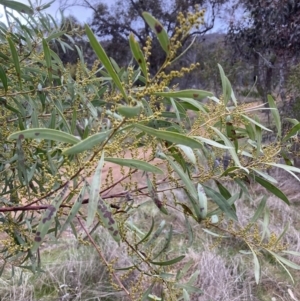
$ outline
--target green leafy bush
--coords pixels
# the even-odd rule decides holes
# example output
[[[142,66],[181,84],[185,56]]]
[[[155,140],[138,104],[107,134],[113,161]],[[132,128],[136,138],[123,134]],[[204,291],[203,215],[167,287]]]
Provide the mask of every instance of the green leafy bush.
[[[297,168],[279,163],[282,140],[287,140],[298,131],[298,122],[285,138],[281,138],[281,122],[274,100],[269,95],[269,104],[278,134],[275,141],[266,145],[262,143],[262,132],[270,130],[260,123],[254,113],[262,108],[238,103],[229,81],[219,64],[223,95],[219,99],[210,92],[196,89],[178,90],[176,86],[170,86],[171,79],[183,76],[198,66],[193,64],[178,70],[172,70],[172,64],[184,53],[180,53],[181,41],[191,29],[203,22],[203,12],[196,9],[195,13],[177,17],[179,25],[174,36],[169,38],[161,23],[148,13],[142,15],[154,34],[142,49],[133,35],[129,36],[129,44],[135,64],[120,68],[116,62],[108,56],[88,26],[84,26],[86,34],[99,60],[89,70],[85,65],[83,53],[74,45],[79,55],[75,78],[68,66],[64,66],[55,52],[50,49],[49,43],[54,40],[59,43],[63,34],[49,17],[41,15],[37,18],[27,17],[25,25],[16,21],[12,27],[1,26],[0,76],[1,82],[1,100],[0,133],[3,146],[0,158],[1,204],[1,239],[2,272],[12,265],[35,271],[40,269],[39,253],[48,240],[58,240],[70,227],[80,243],[90,243],[97,251],[103,264],[108,268],[112,285],[118,290],[122,290],[130,300],[166,300],[189,299],[190,294],[202,293],[194,284],[198,274],[188,274],[191,263],[184,261],[185,253],[193,244],[195,231],[202,231],[220,239],[231,237],[241,242],[241,252],[252,255],[256,283],[260,278],[260,262],[263,255],[271,257],[289,273],[288,268],[300,269],[284,255],[300,255],[287,249],[281,240],[287,229],[280,236],[268,232],[268,212],[265,208],[267,195],[263,197],[253,216],[245,227],[238,224],[236,202],[242,195],[252,201],[248,189],[250,183],[260,185],[287,204],[289,200],[276,185],[276,180],[265,171],[275,166],[286,170],[298,179],[295,173],[300,172]],[[118,256],[108,261],[91,234],[97,227],[109,232],[116,245],[124,248],[131,261],[125,266],[120,266]],[[155,76],[150,76],[147,61],[151,51],[151,40],[157,38],[165,55],[165,61]],[[172,226],[174,216],[183,218],[186,231],[178,233]],[[104,168],[107,163],[120,165],[121,178],[110,169],[104,177]],[[226,187],[234,183],[240,190],[232,195]],[[185,194],[183,200],[176,197],[178,190]],[[262,227],[258,227],[258,220],[263,217]],[[146,213],[154,210],[155,214],[152,218]],[[121,192],[113,190],[121,184]],[[191,113],[197,116],[191,123]],[[168,105],[172,111],[165,110]]]

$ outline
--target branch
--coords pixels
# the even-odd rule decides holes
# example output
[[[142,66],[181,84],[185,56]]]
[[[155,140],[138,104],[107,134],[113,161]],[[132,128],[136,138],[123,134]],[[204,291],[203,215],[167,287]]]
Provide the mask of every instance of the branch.
[[[84,226],[80,218],[78,216],[77,218],[82,228],[88,237],[90,241],[99,255],[102,260],[105,264],[108,270],[116,280],[119,286],[127,295],[129,299],[133,301],[132,297],[131,297],[130,293],[125,287],[122,283],[119,278],[116,274],[111,266],[106,260],[104,256],[94,240],[91,236],[89,232]]]

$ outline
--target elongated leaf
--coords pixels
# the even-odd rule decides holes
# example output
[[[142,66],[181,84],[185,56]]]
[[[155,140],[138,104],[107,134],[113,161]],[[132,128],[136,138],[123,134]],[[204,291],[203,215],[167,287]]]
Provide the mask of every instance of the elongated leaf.
[[[178,269],[176,276],[176,281],[178,281],[182,279],[186,274],[189,269],[193,266],[194,262],[193,260],[189,260],[182,268],[183,269]]]
[[[298,124],[295,124],[292,128],[284,138],[283,141],[287,141],[289,139],[293,136],[297,134],[298,132],[299,130],[300,132],[300,123],[296,123]]]
[[[77,143],[71,147],[69,148],[64,149],[62,153],[65,155],[72,155],[84,152],[84,151],[91,150],[94,146],[99,145],[107,139],[112,132],[112,130],[108,130],[108,131],[98,133],[91,136]]]
[[[184,258],[185,258],[185,255],[182,255],[178,257],[171,260],[160,262],[149,261],[151,262],[149,263],[155,264],[153,265],[166,266],[171,265],[176,263],[180,261]]]
[[[119,114],[127,118],[133,118],[140,115],[143,109],[143,107],[140,103],[139,105],[133,106],[134,107],[120,105],[120,106],[117,107],[117,110]]]
[[[202,185],[199,183],[198,182],[197,189],[198,197],[200,209],[200,217],[203,219],[205,219],[207,215],[207,198],[204,190]]]
[[[97,40],[92,31],[87,24],[86,26],[85,24],[85,30],[90,42],[90,43],[96,54],[100,60],[113,80],[115,84],[120,91],[124,98],[127,99],[127,96],[124,88],[115,70],[112,65],[112,64],[105,51],[101,45]]]
[[[135,39],[133,33],[131,33],[129,37],[129,42],[132,54],[139,65],[146,79],[147,82],[148,80],[148,73],[146,61],[142,51],[139,44]]]
[[[261,146],[262,144],[262,131],[261,127],[260,127],[257,125],[255,125],[255,135],[257,148],[256,151],[256,156],[259,157],[263,151]],[[258,119],[257,116],[256,119]]]
[[[253,119],[246,115],[242,114],[240,115],[244,117],[243,118],[257,126],[260,127],[260,128],[270,132],[271,132],[273,131],[267,128],[257,121]]]
[[[168,35],[166,31],[160,22],[157,20],[150,14],[146,12],[144,12],[142,13],[143,17],[154,33],[155,33],[162,48],[166,53],[168,55],[170,51],[169,46],[170,48],[170,44]]]
[[[281,127],[281,120],[279,112],[277,107],[275,101],[271,95],[268,95],[268,99],[269,107],[272,109],[271,112],[274,119],[277,130],[277,134],[280,138],[282,130]]]
[[[147,173],[146,172],[147,184],[149,193],[151,198],[158,209],[163,213],[167,215],[168,215],[168,213],[166,209],[163,205],[163,204],[160,200],[158,196],[156,191],[155,190],[154,186]]]
[[[104,225],[107,230],[108,230],[110,234],[117,243],[121,242],[121,238],[117,223],[113,216],[112,212],[111,212],[110,208],[103,199],[99,196],[97,208],[97,211],[100,217],[101,221]]]
[[[169,97],[176,98],[190,98],[196,100],[201,100],[206,97],[210,96],[214,96],[213,95],[211,92],[207,91],[192,89],[189,89],[185,90],[169,92],[153,92],[153,95],[171,98]]]
[[[163,158],[167,159],[170,164],[176,173],[178,174],[182,181],[185,185],[186,190],[190,196],[190,200],[198,220],[201,220],[201,210],[199,205],[198,196],[197,192],[193,183],[190,179],[189,177],[180,166],[169,157],[162,153],[158,154]]]
[[[226,236],[218,234],[207,229],[203,228],[202,229],[203,231],[212,236],[222,238],[229,238],[229,236]]]
[[[164,244],[158,252],[152,257],[152,261],[162,254],[166,252],[166,251],[169,247],[172,239],[173,233],[173,229],[172,225],[170,225],[170,229],[168,233],[166,235],[166,239]]]
[[[266,188],[269,191],[275,195],[279,198],[283,200],[285,203],[289,205],[290,204],[288,199],[284,193],[278,188],[269,182],[262,178],[258,176],[252,176],[253,179],[262,186]]]
[[[177,147],[183,151],[183,152],[190,161],[194,164],[196,164],[196,158],[194,153],[192,149],[189,147],[185,145],[176,145],[176,147]]]
[[[260,279],[260,264],[256,254],[254,250],[249,246],[249,247],[251,251],[253,256],[254,268],[254,272],[255,276],[256,284],[258,284]]]
[[[276,260],[280,261],[285,265],[297,270],[300,270],[300,265],[297,264],[273,252],[274,251],[266,250],[274,256]]]
[[[221,78],[222,84],[223,93],[224,101],[224,102],[226,106],[231,97],[233,93],[231,85],[227,77],[226,76],[222,67],[219,63],[218,66]],[[232,97],[236,107],[237,104],[235,98],[236,97]]]
[[[193,107],[201,111],[205,114],[207,115],[208,114],[208,110],[203,104],[196,100],[190,98],[186,98],[180,97],[182,98],[178,98],[182,101],[180,102],[182,105],[186,105],[184,104],[186,103],[190,105],[190,108]],[[193,110],[195,110],[194,108]]]
[[[154,220],[152,216],[152,221],[151,226],[148,232],[147,233],[136,245],[137,246],[142,243],[146,241],[151,234],[154,228]]]
[[[192,227],[189,221],[189,217],[185,214],[185,223],[187,230],[188,238],[188,242],[186,246],[186,248],[187,248],[191,247],[194,241],[194,235]]]
[[[86,185],[84,185],[81,190],[76,201],[69,212],[68,216],[65,222],[61,227],[59,236],[65,231],[68,226],[72,221],[73,220],[80,209],[82,205],[82,201],[83,202],[86,190]]]
[[[51,59],[50,50],[47,42],[44,38],[42,41],[43,48],[44,54],[44,56],[48,72],[48,74],[50,82],[52,81],[52,68]]]
[[[253,170],[259,175],[264,178],[268,181],[275,184],[279,183],[277,181],[277,180],[272,177],[266,173],[263,172],[254,168],[250,168]]]
[[[1,67],[3,66],[0,66],[0,78],[4,88],[5,93],[7,92],[8,88],[8,82],[5,70]]]
[[[60,193],[59,193],[46,210],[41,221],[40,222],[36,230],[36,232],[33,244],[31,249],[31,253],[35,253],[38,249],[41,244],[51,225],[62,202],[64,198],[63,198],[68,188],[67,184]]]
[[[265,208],[267,199],[267,196],[263,196],[262,200],[261,200],[259,205],[256,210],[254,215],[251,219],[250,221],[251,223],[255,223],[263,212]]]
[[[177,144],[185,145],[190,147],[193,148],[202,148],[202,144],[196,140],[186,136],[185,135],[173,132],[160,130],[156,130],[152,128],[144,126],[140,124],[134,124],[135,127],[148,134],[167,141]]]
[[[163,174],[163,172],[161,169],[146,162],[141,160],[132,159],[114,158],[109,157],[105,157],[105,161],[128,167],[145,171],[154,173]]]
[[[183,297],[184,301],[190,301],[190,297],[186,289],[184,287],[183,290]]]
[[[10,37],[7,37],[8,42],[9,44],[12,57],[17,76],[21,90],[22,90],[21,72],[20,64],[19,59],[19,57],[15,46],[14,43]]]
[[[87,223],[87,227],[90,227],[95,217],[98,205],[98,202],[100,198],[101,180],[102,169],[104,164],[104,153],[103,151],[101,157],[99,161],[92,180],[89,197],[88,210]]]
[[[52,140],[65,143],[75,144],[79,142],[80,140],[74,136],[64,132],[53,129],[39,128],[35,128],[33,129],[29,129],[22,131],[16,132],[12,134],[7,138],[9,141],[17,139],[37,139]]]
[[[234,147],[232,146],[227,146],[214,141],[200,136],[193,136],[193,138],[197,139],[203,142],[212,146],[217,147],[223,149],[229,149]]]
[[[9,0],[1,0],[1,2],[0,4],[6,7],[14,10],[20,13],[31,14],[33,14],[33,10],[27,5],[24,4],[20,2]]]
[[[162,220],[160,224],[152,236],[145,245],[147,247],[151,245],[159,236],[162,232],[166,224],[165,220]]]
[[[220,132],[217,128],[213,127],[211,127],[218,135],[224,142],[226,146],[231,147],[228,150],[230,153],[236,165],[237,166],[242,169],[249,173],[248,169],[243,167],[240,162],[238,157],[233,146],[227,137]]]
[[[223,197],[227,200],[231,198],[231,194],[230,193],[219,181],[215,180],[216,183],[219,190],[219,191]]]
[[[211,188],[203,185],[205,191],[207,196],[211,198],[219,207],[224,213],[228,215],[228,217],[232,218],[232,219],[238,221],[236,213],[233,209],[228,203],[226,199],[219,193]]]

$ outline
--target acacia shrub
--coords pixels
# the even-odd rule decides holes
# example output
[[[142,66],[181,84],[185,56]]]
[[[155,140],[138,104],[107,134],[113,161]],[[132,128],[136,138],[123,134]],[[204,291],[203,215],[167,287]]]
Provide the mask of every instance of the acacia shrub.
[[[242,252],[253,257],[256,283],[260,278],[260,262],[263,255],[270,256],[286,269],[300,267],[283,256],[300,254],[288,250],[281,240],[286,228],[280,236],[268,231],[268,223],[263,222],[262,229],[258,227],[259,219],[268,220],[265,194],[247,226],[239,226],[235,203],[243,195],[251,201],[248,183],[257,183],[288,205],[290,201],[276,185],[276,180],[265,172],[267,168],[275,166],[285,169],[296,177],[297,168],[277,163],[280,155],[282,141],[290,139],[299,127],[299,122],[283,139],[279,113],[273,98],[269,95],[269,104],[278,134],[273,142],[266,145],[262,143],[262,132],[269,131],[254,114],[261,106],[253,107],[238,102],[229,81],[219,64],[222,94],[219,99],[210,92],[197,89],[180,90],[169,84],[174,78],[183,76],[196,68],[196,63],[176,71],[171,68],[176,59],[190,49],[180,52],[182,39],[195,27],[203,22],[203,12],[196,9],[194,14],[178,15],[179,25],[171,39],[167,34],[162,24],[147,12],[142,13],[145,21],[154,32],[166,59],[155,75],[150,75],[148,60],[151,52],[152,38],[148,38],[142,49],[132,33],[129,37],[129,46],[138,68],[131,66],[120,68],[116,62],[107,55],[89,27],[85,26],[86,35],[98,58],[91,69],[87,68],[81,51],[75,44],[79,57],[75,78],[48,45],[54,38],[58,44],[63,33],[54,26],[49,17],[39,14],[38,20],[27,16],[27,26],[16,22],[10,27],[1,26],[0,74],[2,115],[0,119],[3,148],[0,159],[2,255],[3,271],[10,266],[17,266],[34,271],[40,271],[40,252],[49,240],[58,240],[69,226],[80,243],[88,243],[95,248],[101,260],[108,270],[113,287],[124,292],[128,299],[176,300],[182,298],[189,300],[189,295],[201,293],[200,289],[194,286],[198,271],[188,277],[190,263],[184,261],[186,251],[194,244],[194,231],[203,231],[220,239],[231,237],[242,242]],[[123,246],[130,260],[129,266],[120,266],[117,256],[108,261],[92,234],[98,227],[109,233],[117,246]],[[186,231],[177,236],[169,216],[175,210],[185,221]],[[121,179],[116,180],[112,171],[103,179],[102,172],[105,161],[121,166]],[[158,209],[149,226],[145,215],[141,214],[139,224],[132,220],[145,207]],[[227,189],[232,182],[239,186],[239,191],[233,194]],[[175,193],[180,188],[186,197],[179,201]],[[123,191],[115,193],[113,187],[122,184]],[[193,122],[188,118],[191,110],[197,115]],[[131,158],[124,157],[124,148],[131,152]],[[139,180],[134,180],[133,174],[140,172]],[[149,153],[143,159],[137,156],[141,153]],[[185,240],[187,244],[179,245],[178,240]],[[135,280],[125,282],[132,274]],[[165,106],[171,106],[173,111],[167,111]]]

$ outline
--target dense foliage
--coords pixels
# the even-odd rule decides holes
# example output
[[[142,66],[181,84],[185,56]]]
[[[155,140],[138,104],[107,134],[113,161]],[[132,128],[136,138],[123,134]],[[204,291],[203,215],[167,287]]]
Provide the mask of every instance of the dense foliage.
[[[129,37],[129,47],[138,67],[130,66],[121,68],[108,56],[89,27],[85,25],[85,32],[98,58],[90,70],[86,66],[83,53],[78,46],[72,45],[79,55],[75,77],[69,65],[64,65],[48,44],[56,42],[67,49],[64,34],[50,17],[41,14],[24,16],[26,21],[23,25],[13,16],[11,26],[0,25],[1,48],[0,53],[1,104],[0,131],[2,150],[0,157],[1,246],[2,272],[11,266],[18,266],[35,271],[39,270],[43,247],[50,240],[57,241],[70,227],[80,243],[88,242],[96,248],[102,261],[106,265],[115,289],[124,291],[129,299],[174,300],[182,298],[189,301],[189,294],[201,292],[193,284],[198,274],[188,275],[190,263],[184,262],[185,253],[193,244],[194,231],[203,231],[220,239],[232,237],[241,243],[241,251],[253,257],[255,280],[259,282],[262,256],[271,257],[285,269],[300,267],[288,259],[285,255],[300,255],[287,249],[281,240],[287,229],[279,236],[268,231],[268,211],[266,207],[267,193],[262,199],[249,223],[243,226],[238,223],[236,201],[242,197],[252,200],[248,190],[249,185],[261,185],[288,205],[290,200],[276,187],[276,180],[265,171],[275,166],[286,170],[299,180],[295,173],[300,169],[279,163],[282,143],[297,133],[300,126],[298,121],[286,137],[282,138],[280,117],[273,97],[267,97],[277,131],[276,140],[268,144],[262,143],[262,132],[269,131],[254,114],[263,106],[252,107],[238,102],[228,79],[219,65],[223,94],[218,98],[210,92],[197,89],[180,90],[169,84],[174,78],[182,77],[199,66],[195,64],[172,71],[172,64],[184,53],[180,51],[182,41],[194,27],[203,23],[203,12],[196,9],[195,13],[179,14],[174,35],[170,38],[161,23],[148,13],[143,12],[143,18],[156,36],[147,38],[143,49],[131,33]],[[97,227],[109,232],[117,247],[121,246],[131,259],[127,266],[119,266],[117,257],[107,261],[91,234]],[[148,61],[154,39],[159,43],[165,58],[155,75],[150,74]],[[185,221],[186,231],[179,233],[173,228],[172,217],[175,213]],[[121,166],[121,179],[110,169],[104,178],[103,171],[107,162]],[[227,189],[232,183],[238,186],[238,192],[233,194]],[[146,212],[154,210],[156,215],[149,222]],[[113,192],[116,185],[121,185],[122,192]],[[183,199],[176,198],[178,190],[185,195]],[[260,228],[258,221],[263,215],[263,222]],[[25,9],[13,4],[18,11]]]

